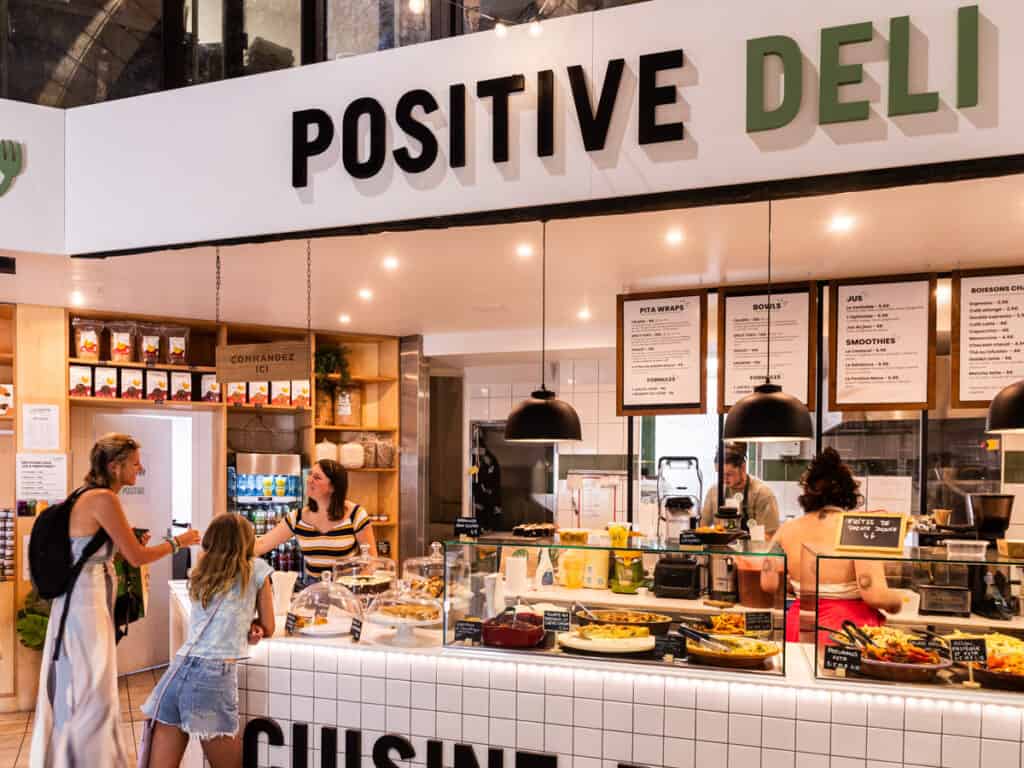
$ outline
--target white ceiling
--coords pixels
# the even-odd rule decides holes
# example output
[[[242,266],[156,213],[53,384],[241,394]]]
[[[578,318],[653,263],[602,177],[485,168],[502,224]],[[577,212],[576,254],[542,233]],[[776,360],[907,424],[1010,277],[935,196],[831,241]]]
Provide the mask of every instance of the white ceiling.
[[[313,326],[340,329],[339,314],[351,315],[350,331],[425,335],[429,354],[519,354],[539,347],[541,224],[529,223],[321,239],[312,242]],[[774,279],[779,281],[891,274],[983,266],[1024,265],[1024,175],[788,200],[774,203]],[[614,346],[615,297],[618,292],[766,280],[768,203],[756,203],[550,222],[548,229],[548,314],[551,347],[580,349]],[[71,292],[78,289],[87,306],[115,311],[211,318],[215,308],[214,248],[208,247],[97,260],[18,254],[18,276],[0,276],[0,300],[52,304],[68,303]],[[305,326],[305,241],[282,242],[222,248],[222,317],[229,321]],[[843,235],[828,231],[836,215],[853,217],[853,228]],[[684,233],[680,245],[669,245],[664,237],[671,228]],[[399,268],[391,273],[381,266],[388,255],[399,259]],[[530,243],[534,255],[520,258],[517,245]],[[365,287],[374,291],[373,301],[363,301],[356,294]],[[582,306],[592,312],[588,322],[576,317]]]

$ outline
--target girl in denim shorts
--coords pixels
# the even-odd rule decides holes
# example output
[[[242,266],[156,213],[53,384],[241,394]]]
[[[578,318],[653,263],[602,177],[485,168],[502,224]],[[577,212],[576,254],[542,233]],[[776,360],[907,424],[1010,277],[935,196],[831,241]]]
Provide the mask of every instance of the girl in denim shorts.
[[[237,662],[248,655],[246,646],[274,633],[273,599],[269,564],[254,556],[255,537],[252,525],[240,515],[223,514],[213,520],[202,538],[203,554],[190,576],[191,619],[188,640],[142,708],[145,715],[156,720],[150,752],[150,768],[177,768],[192,736],[198,738],[211,768],[236,768],[241,764],[242,750],[239,729]]]

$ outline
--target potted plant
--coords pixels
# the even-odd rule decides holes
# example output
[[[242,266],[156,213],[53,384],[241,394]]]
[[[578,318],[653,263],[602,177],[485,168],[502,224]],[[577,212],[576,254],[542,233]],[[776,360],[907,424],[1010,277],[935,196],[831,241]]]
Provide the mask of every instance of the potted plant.
[[[334,416],[336,399],[338,390],[349,385],[351,378],[347,347],[338,345],[318,348],[314,360],[314,372],[316,383],[316,422],[321,425],[331,425],[335,423]]]

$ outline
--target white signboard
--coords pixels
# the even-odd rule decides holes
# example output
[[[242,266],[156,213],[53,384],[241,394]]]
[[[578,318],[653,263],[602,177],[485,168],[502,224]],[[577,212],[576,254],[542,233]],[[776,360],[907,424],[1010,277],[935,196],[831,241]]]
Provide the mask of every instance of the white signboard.
[[[960,280],[959,313],[959,362],[958,401],[981,403],[990,401],[1001,389],[1024,378],[1024,274],[965,277]]]
[[[930,400],[930,365],[929,352],[932,287],[930,280],[838,286],[834,310],[837,314],[836,332],[833,344],[835,366],[834,401],[837,406],[874,406],[890,404],[903,407],[925,404]]]
[[[702,294],[631,299],[625,296],[622,305],[622,337],[619,342],[622,353],[622,409],[659,409],[663,411],[694,409],[702,409],[703,360],[702,355],[705,326],[703,319],[704,298]]]
[[[725,304],[724,406],[730,407],[765,382],[768,360],[769,294],[750,296],[727,296]],[[771,350],[770,371],[771,383],[781,386],[782,390],[805,404],[809,403],[809,334],[810,296],[808,292],[771,294]]]
[[[882,511],[908,515],[912,513],[913,490],[913,478],[908,476],[886,476],[880,475],[869,477],[854,477],[860,484],[859,491],[862,497],[862,503],[856,509],[876,512]]]
[[[67,497],[67,454],[16,454],[16,499],[21,500],[44,500],[51,504],[62,502]]]
[[[23,449],[27,451],[53,451],[60,448],[60,418],[59,407],[55,405],[24,404],[22,408],[22,419],[21,428],[23,436],[22,443]]]

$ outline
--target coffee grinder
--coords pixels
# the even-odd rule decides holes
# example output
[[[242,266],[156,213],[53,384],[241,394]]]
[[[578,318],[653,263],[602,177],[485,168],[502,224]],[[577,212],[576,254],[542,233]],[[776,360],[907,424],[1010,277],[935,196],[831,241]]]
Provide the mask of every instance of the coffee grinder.
[[[971,612],[993,620],[1009,620],[1017,613],[1017,599],[1011,595],[1011,566],[979,563],[970,565]],[[976,531],[977,538],[988,541],[992,549],[997,540],[1003,538],[1011,520],[1014,497],[1008,494],[969,494],[967,505],[970,519]]]

